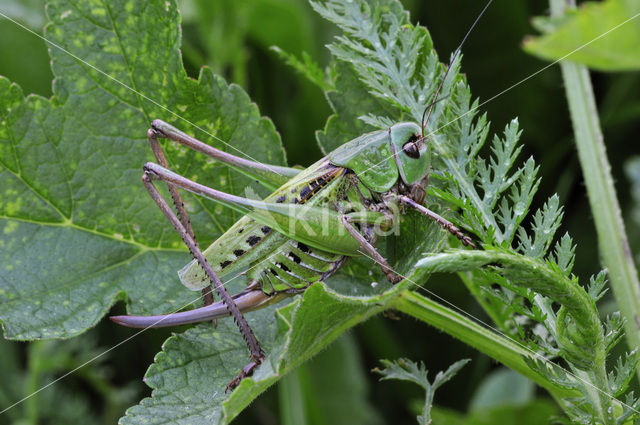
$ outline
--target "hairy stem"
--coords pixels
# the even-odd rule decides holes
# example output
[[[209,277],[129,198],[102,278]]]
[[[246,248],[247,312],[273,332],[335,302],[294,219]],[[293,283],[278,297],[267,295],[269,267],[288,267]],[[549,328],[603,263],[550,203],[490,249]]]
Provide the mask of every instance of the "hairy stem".
[[[449,334],[493,358],[530,379],[549,391],[556,398],[578,396],[577,392],[564,389],[557,386],[532,370],[523,359],[527,356],[531,357],[531,353],[514,341],[499,335],[481,326],[461,314],[443,306],[413,291],[406,290],[392,302],[393,308],[427,323]]]
[[[601,130],[589,74],[586,67],[562,60],[560,64],[575,135],[577,149],[598,237],[599,250],[605,267],[607,268],[612,288],[620,310],[626,321],[626,336],[629,346],[633,348],[640,346],[640,284],[629,246],[615,190]],[[568,4],[563,0],[550,0],[551,12],[552,16],[562,16]]]
[[[575,327],[572,335],[581,335],[589,340],[583,345],[589,349],[582,348],[576,352],[570,336],[565,336],[559,341],[565,357],[571,360],[581,360],[592,376],[585,384],[595,390],[599,418],[606,424],[613,423],[614,419],[610,408],[612,404],[605,366],[606,354],[603,331],[598,312],[593,301],[577,281],[568,278],[563,274],[546,266],[544,262],[522,255],[501,251],[451,251],[425,257],[416,264],[415,268],[427,272],[457,272],[482,267],[490,267],[516,285],[530,289],[562,305]],[[495,347],[490,346],[485,348],[478,348],[507,365],[520,372],[520,370],[495,356]],[[472,338],[473,334],[463,336],[465,342],[469,339],[471,345],[479,344]],[[567,323],[558,324],[558,330],[570,325]],[[443,326],[453,326],[453,319],[450,323],[443,323]],[[418,317],[414,311],[414,316]]]

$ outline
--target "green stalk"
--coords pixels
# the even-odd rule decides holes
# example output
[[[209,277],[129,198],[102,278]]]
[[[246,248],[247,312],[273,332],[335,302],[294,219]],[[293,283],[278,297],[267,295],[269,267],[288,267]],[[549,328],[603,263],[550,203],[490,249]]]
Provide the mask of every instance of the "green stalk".
[[[278,386],[279,401],[281,420],[283,425],[302,425],[310,423],[307,416],[306,402],[304,401],[305,388],[304,382],[306,373],[306,364],[293,371],[282,378]]]
[[[511,340],[501,336],[481,326],[464,316],[437,303],[415,292],[406,290],[391,303],[393,308],[427,323],[443,331],[491,357],[535,382],[542,387],[546,389],[557,399],[578,396],[577,392],[558,387],[531,369],[524,360],[524,357],[531,357],[531,353],[523,347]]]
[[[416,263],[415,268],[424,272],[459,272],[489,265],[497,267],[502,275],[518,286],[530,289],[561,304],[563,308],[558,312],[557,341],[568,361],[588,361],[589,377],[587,383],[594,386],[595,416],[605,424],[615,424],[611,408],[613,401],[608,394],[610,388],[607,380],[605,340],[600,319],[594,302],[581,286],[558,270],[546,266],[542,260],[501,251],[457,250],[427,256]],[[417,318],[421,313],[424,320],[459,338],[533,380],[530,375],[521,370],[517,362],[513,358],[513,354],[521,354],[524,348],[517,345],[515,351],[511,341],[501,341],[499,337],[482,328],[476,329],[469,325],[469,329],[454,329],[465,326],[464,321],[458,323],[454,317],[433,317],[432,312],[420,312],[429,308],[429,304],[423,303],[416,309],[406,310]],[[590,349],[575,350],[575,338]],[[574,329],[566,329],[568,316],[572,317]],[[546,387],[557,400],[559,394]],[[511,354],[502,352],[504,349],[514,351]],[[490,336],[494,340],[482,340]]]
[[[40,411],[38,401],[40,395],[36,394],[41,386],[42,372],[42,360],[44,345],[44,341],[32,341],[28,346],[28,354],[27,367],[28,373],[25,382],[25,394],[32,395],[24,401],[25,405],[24,407],[26,423],[34,425],[39,423],[39,415]]]
[[[562,60],[560,64],[573,126],[579,158],[598,237],[599,250],[603,260],[603,265],[607,268],[612,289],[621,313],[626,320],[626,337],[630,348],[640,347],[640,334],[638,330],[638,319],[640,315],[640,284],[627,239],[619,205],[617,199],[608,161],[589,74],[585,66]],[[563,15],[567,6],[566,0],[550,0],[551,12],[552,17],[558,17]]]

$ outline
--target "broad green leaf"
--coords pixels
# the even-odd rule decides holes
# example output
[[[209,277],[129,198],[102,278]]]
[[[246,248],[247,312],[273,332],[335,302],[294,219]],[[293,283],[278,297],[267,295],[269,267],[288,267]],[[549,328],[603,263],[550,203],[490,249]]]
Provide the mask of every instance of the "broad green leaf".
[[[560,22],[555,22],[546,20],[539,23],[538,27],[549,32],[541,36],[525,40],[524,49],[529,53],[547,60],[554,60],[565,58],[573,62],[581,63],[591,68],[606,71],[636,70],[640,68],[640,56],[637,51],[640,41],[640,0],[607,0],[603,2],[584,2],[578,11],[572,13]]]
[[[246,152],[255,160],[278,164],[285,163],[280,141],[271,122],[259,116],[257,108],[240,87],[227,84],[204,67],[197,81],[187,77],[181,64],[179,18],[173,3],[122,2],[97,5],[93,3],[56,1],[49,4],[46,37],[79,58],[54,47],[50,48],[55,79],[51,101],[33,95],[25,98],[18,87],[0,79],[0,176],[2,195],[0,202],[0,257],[3,269],[0,280],[0,315],[7,338],[21,339],[75,336],[96,323],[116,300],[128,300],[131,313],[160,313],[184,307],[198,297],[179,285],[176,271],[190,259],[177,235],[145,193],[140,183],[141,165],[152,159],[145,134],[153,118],[162,118],[216,146],[235,153]],[[228,192],[240,193],[250,180],[221,165],[174,146],[166,146],[171,166],[182,174]],[[237,219],[237,214],[189,195],[185,200],[201,244],[210,242]],[[227,142],[230,147],[196,129],[192,123]]]
[[[235,417],[258,395],[284,375],[319,352],[346,330],[385,309],[385,305],[400,293],[400,287],[379,296],[358,299],[344,296],[327,290],[321,283],[310,287],[304,295],[280,310],[270,307],[247,315],[247,319],[254,329],[268,354],[268,360],[257,369],[251,378],[244,379],[231,395],[224,393],[225,384],[248,362],[246,345],[231,320],[220,321],[215,329],[209,324],[200,325],[166,341],[163,350],[147,373],[145,381],[153,390],[152,398],[144,399],[139,405],[129,409],[126,416],[121,420],[121,424],[210,423],[228,423]]]

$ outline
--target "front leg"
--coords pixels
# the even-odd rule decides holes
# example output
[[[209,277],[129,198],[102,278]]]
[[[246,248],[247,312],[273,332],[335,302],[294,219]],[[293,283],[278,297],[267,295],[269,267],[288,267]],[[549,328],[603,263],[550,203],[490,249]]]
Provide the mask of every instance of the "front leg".
[[[352,237],[359,243],[360,247],[366,251],[380,266],[383,272],[391,283],[395,284],[401,281],[403,277],[393,271],[385,258],[376,250],[374,246],[369,243],[361,233],[350,223],[350,219],[346,216],[342,216],[341,220],[345,228]]]
[[[473,247],[475,248],[475,245],[470,237],[466,235],[461,231],[452,223],[447,220],[436,213],[417,203],[407,196],[398,196],[398,200],[402,203],[407,205],[415,209],[422,214],[433,220],[446,230],[458,238],[463,245]]]
[[[168,185],[169,191],[176,209],[179,220],[190,238],[192,238],[197,248],[197,242],[190,221],[188,214],[184,206],[184,203],[176,187],[172,185]],[[168,169],[168,163],[158,140],[159,133],[154,129],[149,129],[147,133],[150,146],[155,157],[159,164]],[[214,300],[210,285],[202,289],[203,306],[212,305]]]

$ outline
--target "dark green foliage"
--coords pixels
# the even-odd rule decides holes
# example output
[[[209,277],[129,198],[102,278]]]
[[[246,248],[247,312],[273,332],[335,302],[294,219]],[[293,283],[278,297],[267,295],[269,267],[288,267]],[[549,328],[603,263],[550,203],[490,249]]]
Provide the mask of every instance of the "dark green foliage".
[[[467,280],[468,286],[486,285],[487,279],[506,288],[498,291],[511,291],[517,298],[498,296],[491,308],[494,316],[510,317],[516,324],[517,333],[503,322],[502,330],[528,345],[526,335],[516,317],[521,315],[544,326],[552,339],[541,342],[548,350],[546,355],[560,355],[576,373],[591,371],[589,379],[580,378],[584,400],[568,412],[576,419],[590,415],[607,424],[614,416],[606,374],[605,357],[612,343],[616,342],[622,329],[620,321],[609,323],[607,341],[595,307],[604,276],[600,275],[588,295],[570,272],[574,248],[566,238],[557,243],[555,256],[547,255],[562,216],[558,197],[554,195],[533,214],[530,233],[520,225],[528,211],[539,183],[536,166],[530,157],[521,168],[511,171],[519,151],[517,144],[519,133],[516,121],[506,127],[504,140],[493,138],[490,160],[485,160],[479,154],[487,135],[487,124],[484,116],[474,120],[477,102],[471,103],[470,93],[463,80],[456,77],[458,63],[454,63],[443,87],[443,93],[451,93],[451,100],[433,114],[434,135],[430,139],[444,166],[435,168],[445,184],[435,186],[431,194],[460,208],[463,214],[457,223],[483,240],[486,253],[468,254],[462,251],[435,255],[419,261],[415,266],[431,271],[471,271],[472,275],[482,274],[478,282]],[[416,52],[426,39],[403,20],[405,16],[394,2],[374,2],[375,9],[364,2],[329,2],[313,5],[322,15],[342,28],[346,34],[329,48],[339,60],[352,63],[361,80],[367,85],[371,94],[390,103],[403,112],[383,119],[368,117],[364,121],[382,126],[408,112],[416,122],[420,120],[422,110],[416,106],[416,97],[426,94],[421,83],[433,68],[433,55],[423,60]],[[617,381],[628,382],[635,369],[631,366],[617,369],[621,376]],[[526,299],[532,308],[527,310],[517,301],[518,296]],[[406,57],[414,58],[414,62],[403,67]],[[596,388],[600,392],[593,396],[588,388]],[[551,301],[559,303],[560,308],[551,308]],[[481,272],[476,268],[491,265]]]
[[[284,164],[285,159],[276,127],[259,113],[251,98],[271,115],[284,137],[291,163],[308,163],[315,159],[313,134],[330,112],[320,94],[325,90],[332,114],[316,136],[321,150],[326,153],[359,134],[401,120],[418,121],[444,73],[447,49],[436,43],[442,61],[432,49],[431,35],[395,1],[314,2],[314,8],[344,31],[329,47],[334,59],[326,67],[321,48],[331,34],[306,5],[283,2],[193,2],[183,15],[185,72],[180,53],[179,18],[172,2],[135,2],[144,14],[113,2],[96,9],[88,3],[57,1],[51,3],[46,36],[143,94],[139,96],[53,47],[53,98],[25,97],[19,87],[0,78],[0,269],[0,311],[6,336],[15,339],[75,336],[93,326],[116,300],[127,300],[130,312],[164,312],[184,306],[197,297],[180,286],[175,273],[189,258],[177,237],[146,197],[139,183],[140,165],[151,158],[144,136],[151,118],[161,118],[218,147],[225,147],[206,132],[261,161]],[[545,89],[518,96],[517,108],[506,106],[490,114],[506,125],[502,135],[489,138],[489,124],[470,92],[458,58],[442,90],[451,98],[437,104],[426,129],[437,155],[428,202],[471,235],[486,250],[470,253],[456,248],[433,256],[443,245],[441,230],[413,214],[406,217],[400,236],[390,238],[383,248],[397,269],[422,285],[431,271],[456,272],[499,331],[534,351],[525,359],[547,389],[574,391],[561,408],[572,418],[589,422],[606,414],[610,393],[628,405],[612,402],[618,423],[630,418],[638,407],[632,392],[625,395],[639,356],[611,351],[622,336],[623,320],[614,312],[601,322],[594,303],[607,295],[605,272],[595,275],[584,291],[578,283],[597,270],[595,242],[579,221],[590,215],[566,204],[576,180],[571,175],[568,143],[560,143],[553,120],[526,119],[526,111],[539,111],[549,86],[559,86],[552,76],[540,83]],[[145,379],[154,395],[131,408],[121,423],[227,423],[279,378],[321,351],[347,329],[392,306],[403,291],[415,289],[409,281],[391,291],[367,261],[354,261],[325,286],[318,286],[277,312],[271,308],[248,315],[269,354],[268,363],[231,395],[222,393],[225,384],[246,362],[246,348],[231,321],[221,321],[216,329],[205,323],[168,338]],[[450,341],[437,345],[440,334],[419,328],[413,320],[385,321],[382,332],[362,350],[367,365],[377,364],[377,357],[426,356],[430,370],[447,369]],[[220,189],[240,194],[250,181],[193,153],[170,147],[171,166],[187,176]],[[190,195],[187,200],[201,244],[207,244],[234,221],[238,215]],[[475,93],[495,94],[502,69],[502,49],[493,39],[474,51],[472,34],[462,62],[470,80],[483,73],[468,66],[475,54],[491,65],[491,81],[474,85]],[[616,96],[607,100],[604,110],[619,130],[638,115],[625,97],[638,82],[630,75]],[[440,389],[437,401],[463,409],[471,386],[466,374]],[[460,291],[458,282],[441,274],[428,285],[451,293],[460,305],[471,306],[467,292]],[[473,12],[467,4],[453,7],[458,35],[443,43],[456,47]],[[375,383],[376,398],[402,405],[409,396]],[[440,6],[429,4],[426,20],[433,34],[443,33]],[[273,390],[257,400],[243,420],[273,408]],[[400,422],[398,412],[385,403],[376,403],[377,422]],[[62,389],[41,405],[42,417],[50,417],[50,404],[73,404]],[[50,78],[41,64],[39,86],[26,81],[25,92],[37,90],[45,96]],[[564,213],[579,244],[577,249],[569,235],[555,236]],[[135,338],[155,353],[165,333]],[[218,29],[224,21],[237,23],[217,37],[207,34],[207,25]],[[304,363],[315,374],[338,359]],[[309,414],[309,424],[338,423],[327,416]],[[199,126],[200,130],[147,100],[145,95]],[[74,413],[91,419],[90,407],[79,402]],[[514,19],[530,14],[524,5],[512,5]],[[274,43],[291,71],[267,50]],[[250,92],[213,75],[203,62]],[[533,197],[537,189],[554,194],[546,201]],[[56,417],[69,423],[75,419],[63,408]],[[138,380],[144,371],[137,369],[120,379]],[[128,362],[139,349],[130,345],[123,354]],[[0,70],[18,79],[20,75],[1,63]],[[371,424],[376,420],[363,414],[353,420]],[[524,134],[513,115],[525,115]],[[538,141],[537,165],[529,156],[535,145]],[[293,406],[280,402],[283,418]],[[513,410],[496,421],[524,414]],[[500,49],[500,60],[491,60],[492,49]],[[367,407],[364,394],[352,403]],[[103,398],[113,397],[114,389],[107,386]],[[518,139],[532,136],[524,150]],[[120,336],[100,345],[112,345],[125,338]],[[319,404],[325,400],[321,391],[313,394]],[[292,381],[320,383],[291,375]],[[122,398],[108,405],[122,409]],[[10,393],[11,402],[27,394]],[[294,89],[295,71],[303,74]],[[502,19],[488,29],[503,28]],[[88,374],[100,369],[90,364]]]

